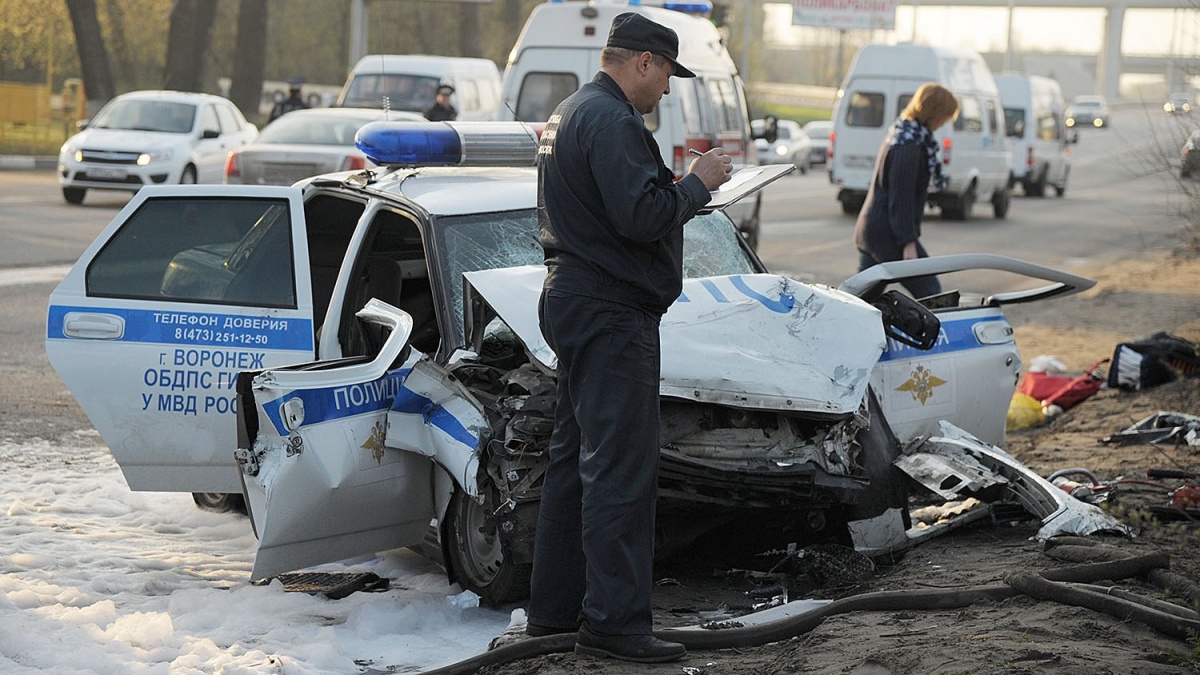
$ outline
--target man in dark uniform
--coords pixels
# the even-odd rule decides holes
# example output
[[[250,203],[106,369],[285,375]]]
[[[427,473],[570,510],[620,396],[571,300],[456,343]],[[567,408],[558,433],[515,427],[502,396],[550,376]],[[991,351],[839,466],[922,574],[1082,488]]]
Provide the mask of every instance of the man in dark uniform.
[[[454,121],[457,117],[457,111],[451,103],[451,96],[454,92],[454,88],[446,83],[438,87],[435,98],[435,102],[424,110],[423,114],[426,119],[432,121]]]
[[[288,81],[289,87],[289,97],[276,103],[273,107],[269,115],[268,124],[286,113],[296,110],[309,108],[302,98],[301,91],[303,80],[297,79],[293,79]]]
[[[692,161],[689,173],[676,183],[643,119],[669,91],[669,77],[695,77],[678,62],[678,35],[637,13],[624,13],[614,18],[597,76],[560,104],[547,123],[539,146],[538,217],[547,271],[539,308],[542,333],[558,358],[556,415],[537,526],[527,633],[536,636],[577,631],[576,653],[641,662],[671,661],[685,656],[684,646],[652,636],[651,589],[659,447],[660,318],[681,292],[683,227],[709,200],[711,191],[729,179],[732,162],[720,147]]]

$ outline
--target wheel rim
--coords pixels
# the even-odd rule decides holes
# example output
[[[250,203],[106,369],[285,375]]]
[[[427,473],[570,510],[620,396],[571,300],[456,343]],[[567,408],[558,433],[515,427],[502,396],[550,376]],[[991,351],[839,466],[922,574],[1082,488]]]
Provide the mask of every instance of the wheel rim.
[[[496,578],[503,562],[502,546],[487,504],[481,505],[465,495],[460,495],[458,502],[458,525],[457,540],[462,557],[459,573],[470,580],[476,587],[486,587]]]

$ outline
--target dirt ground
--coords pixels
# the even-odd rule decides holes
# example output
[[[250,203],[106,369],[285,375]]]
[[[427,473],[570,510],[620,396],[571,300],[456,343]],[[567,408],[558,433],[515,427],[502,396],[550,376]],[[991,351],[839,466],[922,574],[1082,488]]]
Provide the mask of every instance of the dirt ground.
[[[945,610],[903,609],[838,613],[790,638],[735,649],[691,650],[683,662],[643,666],[558,652],[479,670],[492,675],[608,674],[761,675],[816,673],[869,675],[999,673],[1200,673],[1200,636],[1176,639],[1136,621],[1018,593],[1009,598]],[[1171,570],[1200,584],[1200,525],[1147,515],[1146,507],[1165,507],[1169,490],[1184,481],[1146,479],[1147,468],[1200,469],[1200,449],[1183,445],[1109,445],[1100,440],[1160,411],[1200,415],[1200,378],[1190,378],[1131,394],[1106,389],[1042,426],[1009,434],[1005,450],[1043,476],[1064,468],[1086,468],[1112,490],[1113,507],[1136,532],[1135,538],[1093,537],[1095,542],[1134,556],[1161,551],[1169,555]],[[864,581],[812,589],[812,574],[798,574],[782,587],[764,587],[764,580],[731,572],[717,554],[677,561],[655,573],[663,580],[655,595],[655,628],[697,625],[735,618],[787,587],[790,601],[804,597],[835,599],[880,591],[960,590],[1003,583],[1007,574],[1075,566],[1050,557],[1042,544],[1031,539],[1039,524],[1018,514],[961,528],[924,542],[890,565],[881,565]],[[1155,254],[1144,258],[1070,270],[1099,280],[1095,287],[1084,293],[1008,311],[1025,364],[1041,354],[1056,356],[1076,374],[1112,353],[1116,344],[1161,330],[1200,343],[1200,257],[1176,254]],[[1144,597],[1165,598],[1164,592],[1141,577],[1097,584],[1122,588]]]

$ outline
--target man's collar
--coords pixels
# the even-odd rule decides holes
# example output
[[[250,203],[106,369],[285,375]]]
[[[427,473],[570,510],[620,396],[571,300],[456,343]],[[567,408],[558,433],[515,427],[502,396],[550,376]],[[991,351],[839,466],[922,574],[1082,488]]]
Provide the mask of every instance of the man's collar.
[[[640,119],[642,116],[631,103],[622,89],[610,75],[603,71],[598,71],[592,82],[597,84],[610,93],[620,101],[626,104]]]

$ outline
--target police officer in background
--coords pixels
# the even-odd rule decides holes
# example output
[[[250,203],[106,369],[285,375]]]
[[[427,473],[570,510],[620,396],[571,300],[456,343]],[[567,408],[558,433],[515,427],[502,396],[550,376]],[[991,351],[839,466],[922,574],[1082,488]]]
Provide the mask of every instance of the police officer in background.
[[[273,107],[269,115],[268,124],[286,113],[296,110],[309,108],[302,98],[301,91],[303,80],[296,78],[288,81],[289,87],[289,97],[276,103]]]
[[[423,114],[426,119],[432,121],[455,121],[458,113],[450,101],[451,96],[454,92],[454,88],[447,84],[442,84],[437,89],[434,103],[424,110]]]
[[[540,329],[558,358],[556,413],[536,532],[527,632],[531,637],[576,632],[575,653],[638,662],[672,661],[686,655],[684,646],[652,635],[652,575],[659,452],[660,318],[682,291],[683,226],[708,203],[711,191],[730,179],[731,158],[719,147],[693,160],[688,174],[676,183],[643,119],[670,90],[669,78],[696,76],[678,62],[678,34],[636,13],[626,12],[614,18],[596,77],[556,107],[540,139],[538,167],[538,218],[547,271],[539,306]]]

